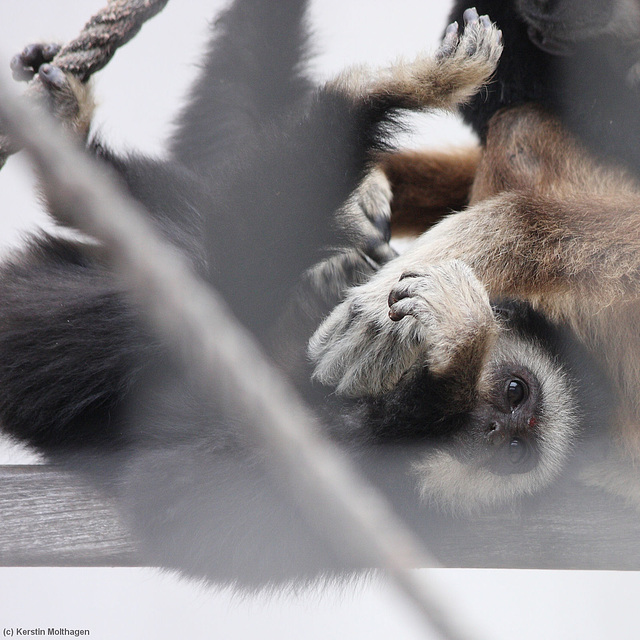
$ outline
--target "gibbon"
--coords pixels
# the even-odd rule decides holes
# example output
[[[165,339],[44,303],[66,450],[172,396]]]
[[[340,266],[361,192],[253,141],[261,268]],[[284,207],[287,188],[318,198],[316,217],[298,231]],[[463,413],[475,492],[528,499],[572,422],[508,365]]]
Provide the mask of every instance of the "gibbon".
[[[380,150],[387,148],[400,109],[451,108],[472,96],[494,71],[502,49],[499,32],[485,16],[468,22],[463,33],[449,32],[435,54],[384,70],[350,69],[316,90],[304,75],[307,39],[304,27],[305,0],[238,0],[217,20],[199,78],[177,122],[167,161],[114,153],[100,140],[90,140],[87,149],[119,177],[125,189],[144,206],[161,233],[190,259],[195,270],[222,293],[238,319],[254,333],[274,360],[281,362],[282,315],[294,290],[321,287],[320,298],[331,297],[331,289],[371,271],[390,254],[385,244],[385,212],[357,219],[358,199],[349,198]],[[265,454],[247,441],[238,425],[241,418],[223,414],[215,397],[204,397],[192,374],[175,363],[169,349],[146,328],[126,290],[92,245],[40,233],[0,266],[0,418],[4,431],[39,448],[53,461],[82,472],[112,494],[141,545],[142,561],[215,582],[248,587],[311,577],[344,567],[345,560],[329,550],[265,473]],[[19,77],[38,72],[49,92],[54,113],[86,114],[87,109],[56,104],[70,99],[68,79],[52,65],[48,47],[28,47],[12,64]],[[344,247],[329,263],[308,271],[334,247]],[[65,214],[50,203],[51,216],[64,225]],[[304,354],[308,334],[296,347]],[[348,213],[334,214],[346,202]],[[312,396],[303,380],[301,390]]]
[[[553,50],[561,39],[581,50],[603,39],[611,51],[624,49],[638,19],[620,33],[619,21],[635,16],[635,4],[616,2],[601,6],[568,2],[550,3],[545,10],[558,13],[566,22],[547,20],[558,31],[546,38],[543,19],[537,29],[531,26],[541,3],[482,3],[482,10],[494,8],[504,34],[506,51],[493,82],[462,111],[483,138],[483,149],[471,151],[452,173],[456,201],[470,206],[434,224],[401,256],[386,264],[366,283],[351,290],[309,342],[317,379],[361,400],[360,411],[378,439],[395,439],[407,442],[434,441],[415,460],[412,468],[424,498],[456,511],[471,510],[537,492],[557,478],[581,439],[608,432],[612,462],[593,471],[609,489],[622,484],[616,476],[632,467],[639,453],[640,344],[635,320],[638,310],[640,243],[640,196],[630,123],[612,121],[616,133],[609,139],[599,119],[610,117],[618,96],[612,92],[602,101],[588,102],[587,97],[607,91],[603,62],[589,78],[579,77],[589,92],[571,94],[571,78],[566,96],[557,68],[580,67],[586,62]],[[394,190],[414,208],[405,220],[413,220],[423,197],[428,224],[437,221],[446,206],[448,168],[445,155],[403,155],[383,161]],[[639,496],[637,474],[631,472],[624,483],[625,494]],[[629,75],[617,78],[624,101],[633,98]],[[571,16],[591,26],[589,33],[572,29]],[[568,110],[569,100],[587,100],[572,111]],[[422,170],[426,172],[418,188],[411,180]],[[435,199],[426,195],[427,184],[436,184]]]
[[[640,32],[640,5],[634,0],[565,0],[543,3],[533,0],[479,0],[475,5],[479,13],[489,14],[503,33],[505,50],[491,82],[458,109],[483,144],[492,117],[501,109],[531,103],[537,104],[560,119],[564,127],[572,134],[597,158],[623,165],[635,174],[640,173],[640,150],[635,142],[640,136],[639,86],[640,70],[637,43]],[[457,211],[468,204],[481,150],[474,147],[447,152],[403,152],[386,156],[381,165],[393,188],[393,234],[422,232],[452,210]],[[467,4],[464,0],[456,0],[450,14],[450,22],[462,23]]]

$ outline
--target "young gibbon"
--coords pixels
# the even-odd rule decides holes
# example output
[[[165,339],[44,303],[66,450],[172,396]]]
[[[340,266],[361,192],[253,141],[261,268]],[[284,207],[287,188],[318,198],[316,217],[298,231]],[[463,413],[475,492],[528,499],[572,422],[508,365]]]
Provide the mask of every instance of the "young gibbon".
[[[406,229],[422,206],[429,224],[440,218],[446,206],[468,203],[467,209],[442,220],[421,236],[404,255],[390,262],[364,284],[352,290],[311,339],[310,352],[316,363],[315,377],[344,394],[361,398],[361,409],[378,439],[435,440],[437,445],[417,458],[413,467],[424,497],[458,511],[501,502],[542,489],[559,476],[578,439],[608,429],[613,462],[593,471],[610,488],[624,484],[626,495],[640,496],[633,471],[622,484],[616,476],[637,459],[640,411],[640,344],[635,319],[638,312],[640,241],[640,197],[635,133],[637,121],[634,45],[640,22],[636,3],[525,2],[483,2],[504,32],[505,51],[493,82],[462,111],[483,139],[483,148],[460,156],[405,154],[389,158],[382,163],[399,198],[398,224]],[[456,201],[447,204],[448,174]],[[428,195],[429,184],[436,186],[434,199]]]
[[[196,271],[222,293],[238,319],[255,334],[270,355],[280,361],[281,315],[304,273],[326,255],[328,247],[350,247],[306,278],[314,287],[334,278],[331,268],[340,270],[337,282],[371,272],[388,254],[377,215],[353,225],[354,215],[335,216],[379,151],[386,148],[400,109],[450,108],[472,96],[493,72],[501,52],[500,33],[486,17],[472,19],[461,34],[449,32],[435,54],[384,70],[350,69],[317,90],[305,77],[305,0],[236,0],[216,23],[199,78],[178,120],[166,162],[137,155],[118,156],[99,140],[89,141],[88,150],[118,175],[125,189],[145,207],[161,234],[190,259]],[[81,243],[41,234],[0,266],[0,417],[4,431],[41,449],[52,460],[78,469],[113,494],[141,545],[142,561],[218,582],[251,586],[313,576],[345,565],[345,559],[328,550],[266,474],[264,454],[246,441],[237,416],[224,416],[215,397],[204,397],[192,375],[174,363],[169,349],[145,327],[125,288],[95,251]],[[52,65],[49,48],[38,46],[27,48],[12,64],[19,77],[39,73],[56,113],[86,113],[57,102],[69,100],[68,79]],[[64,213],[51,205],[51,215],[64,225]],[[304,352],[307,336],[296,346]]]

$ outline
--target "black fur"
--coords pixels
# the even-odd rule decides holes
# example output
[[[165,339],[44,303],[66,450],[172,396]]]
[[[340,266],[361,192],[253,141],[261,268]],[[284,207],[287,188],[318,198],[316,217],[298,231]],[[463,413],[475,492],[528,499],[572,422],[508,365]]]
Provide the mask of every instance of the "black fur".
[[[613,24],[614,14],[623,3],[618,0],[561,0],[557,2],[539,2],[535,0],[479,0],[474,4],[480,14],[488,14],[503,32],[504,50],[493,82],[461,109],[463,116],[481,137],[485,136],[488,121],[498,109],[533,102],[560,116],[565,125],[585,143],[592,152],[601,157],[622,162],[630,169],[640,172],[640,148],[636,143],[640,136],[640,83],[634,81],[632,68],[640,59],[636,38],[640,32],[640,16],[629,17],[623,25]],[[469,3],[465,0],[457,0],[449,18],[462,24],[462,15]],[[539,44],[542,38],[547,38],[547,45]]]
[[[204,397],[188,373],[175,365],[168,350],[145,328],[123,285],[102,261],[99,251],[42,234],[0,266],[0,418],[6,431],[44,450],[52,460],[77,468],[115,495],[142,546],[146,561],[223,583],[238,582],[246,586],[316,575],[319,571],[341,565],[266,477],[263,455],[246,443],[237,419],[223,415],[215,398]],[[115,170],[130,193],[145,206],[161,233],[190,258],[195,269],[222,293],[236,316],[269,349],[277,335],[281,315],[303,272],[345,240],[333,214],[357,185],[376,151],[385,147],[397,107],[392,98],[358,103],[329,88],[314,90],[302,72],[307,44],[304,0],[238,0],[217,20],[199,80],[178,120],[167,162],[136,155],[120,157],[96,140],[89,150]],[[64,211],[53,211],[55,219],[64,220]]]
[[[353,413],[352,424],[364,425],[369,438],[376,443],[414,444],[421,443],[446,443],[469,427],[476,404],[466,405],[461,402],[452,402],[459,380],[433,376],[426,365],[416,376],[400,382],[396,388],[380,397],[361,400]],[[565,399],[570,403],[576,403],[580,410],[583,435],[593,435],[603,429],[610,417],[612,393],[606,378],[594,360],[566,326],[554,324],[523,301],[504,300],[493,306],[505,329],[529,343],[533,343],[563,369],[573,382],[573,387],[576,397]]]

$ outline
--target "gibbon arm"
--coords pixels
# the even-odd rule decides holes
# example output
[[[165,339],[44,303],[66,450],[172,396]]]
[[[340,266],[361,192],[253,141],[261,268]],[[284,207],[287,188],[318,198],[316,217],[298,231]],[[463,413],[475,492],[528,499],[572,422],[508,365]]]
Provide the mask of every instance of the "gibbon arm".
[[[365,284],[353,289],[319,329],[311,343],[311,353],[317,363],[316,376],[324,383],[338,385],[342,392],[358,395],[392,387],[402,370],[387,378],[389,364],[382,365],[383,356],[401,370],[407,361],[397,354],[416,348],[407,340],[413,321],[405,319],[402,331],[389,318],[388,295],[405,272],[421,272],[426,267],[453,260],[462,260],[486,288],[490,299],[507,297],[530,301],[552,319],[566,321],[591,349],[613,354],[611,328],[614,323],[616,334],[624,333],[628,351],[636,354],[637,338],[630,322],[607,322],[613,313],[623,314],[628,304],[636,304],[640,290],[640,193],[635,181],[618,168],[595,164],[571,137],[564,133],[557,121],[534,107],[521,107],[498,116],[492,124],[471,194],[472,207],[447,218],[422,235],[403,255],[387,264]],[[368,374],[351,375],[360,370]],[[453,305],[457,294],[451,292]]]

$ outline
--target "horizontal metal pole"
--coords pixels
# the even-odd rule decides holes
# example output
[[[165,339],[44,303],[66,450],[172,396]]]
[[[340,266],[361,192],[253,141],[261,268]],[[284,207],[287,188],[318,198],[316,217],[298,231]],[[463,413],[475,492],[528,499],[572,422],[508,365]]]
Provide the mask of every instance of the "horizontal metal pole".
[[[54,467],[34,465],[30,466],[0,466],[0,564],[5,566],[137,566],[135,543],[120,520],[113,500],[73,474]]]
[[[551,492],[524,500],[519,504],[466,517],[453,517],[425,507],[416,509],[416,503],[401,495],[389,495],[418,536],[424,539],[443,565],[449,567],[567,569],[640,570],[640,519],[636,510],[623,501],[592,487],[588,487],[573,478],[557,485]],[[0,466],[0,566],[140,566],[135,542],[120,519],[114,500],[74,474],[51,466],[36,465],[32,466]]]

